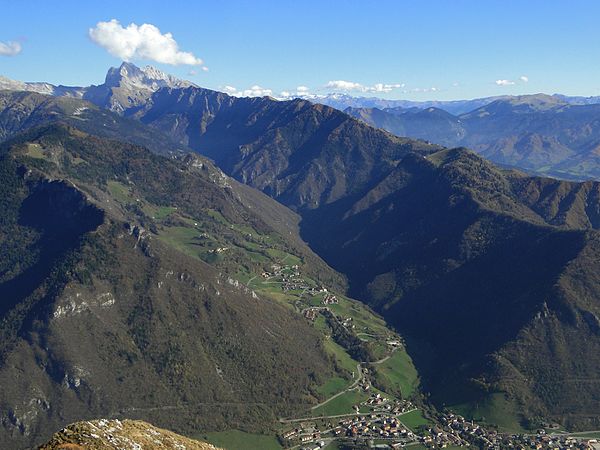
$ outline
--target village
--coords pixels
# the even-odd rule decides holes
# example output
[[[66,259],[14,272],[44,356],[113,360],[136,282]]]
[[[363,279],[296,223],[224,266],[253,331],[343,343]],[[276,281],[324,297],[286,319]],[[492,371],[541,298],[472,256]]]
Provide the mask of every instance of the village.
[[[336,296],[328,293],[328,289],[322,286],[318,287],[312,285],[307,281],[301,277],[300,269],[298,265],[285,265],[281,264],[271,264],[270,271],[263,271],[261,276],[266,282],[274,284],[279,284],[283,292],[298,291],[300,296],[308,295],[315,296],[322,293],[325,294],[324,304],[328,304],[337,303]]]
[[[403,446],[412,442],[418,442],[418,437],[399,420],[402,415],[415,410],[415,406],[410,401],[404,400],[391,400],[378,393],[372,393],[370,397],[365,401],[355,405],[355,413],[341,416],[322,417],[292,420],[293,427],[282,432],[280,436],[282,443],[289,448],[311,449],[320,448],[326,443],[334,440],[361,441],[366,443],[372,440],[385,440],[391,445],[401,444]]]
[[[509,449],[564,450],[569,449],[596,450],[600,447],[597,439],[574,436],[566,433],[549,434],[542,428],[535,434],[505,434],[491,428],[486,428],[453,413],[441,414],[436,418],[439,422],[436,426],[421,427],[416,433],[402,423],[402,413],[396,404],[391,414],[379,413],[359,414],[339,420],[335,424],[324,419],[322,428],[314,421],[301,422],[298,426],[285,432],[280,436],[285,448],[295,448],[301,450],[313,450],[322,448],[334,441],[362,444],[361,448],[397,449],[419,445],[431,449],[466,447],[485,449]]]
[[[473,446],[478,448],[491,449],[505,448],[547,450],[556,449],[593,449],[598,448],[597,439],[574,436],[567,433],[548,433],[545,428],[540,429],[534,434],[514,434],[500,433],[495,429],[482,426],[454,413],[443,413],[434,418],[438,425],[429,427],[425,430],[427,435],[419,439],[427,448],[443,448],[449,446]]]

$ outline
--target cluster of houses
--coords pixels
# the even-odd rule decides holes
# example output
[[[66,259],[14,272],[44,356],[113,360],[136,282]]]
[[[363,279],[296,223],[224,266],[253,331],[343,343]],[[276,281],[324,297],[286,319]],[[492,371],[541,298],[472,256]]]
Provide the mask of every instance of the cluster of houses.
[[[281,287],[284,292],[298,290],[305,292],[309,292],[315,289],[315,288],[311,286],[304,280],[300,278],[300,271],[298,265],[284,266],[278,264],[274,264],[270,267],[272,271],[263,271],[261,275],[266,281],[277,277],[281,283]]]
[[[315,428],[311,427],[300,426],[282,433],[281,437],[287,446],[299,445],[314,443],[318,446],[322,440],[326,438],[349,439],[356,440],[383,439],[390,440],[390,444],[397,443],[405,444],[417,441],[417,436],[409,429],[402,424],[397,418],[380,414],[372,414],[370,415],[359,415],[346,418],[340,421],[335,425],[329,423],[329,429],[320,431]]]
[[[319,446],[321,437],[321,433],[318,428],[314,423],[306,422],[308,423],[302,423],[296,427],[281,434],[281,438],[286,446],[298,444],[317,443]]]
[[[450,445],[457,446],[474,446],[486,449],[511,448],[518,449],[555,450],[571,449],[592,450],[597,444],[596,439],[586,439],[565,434],[554,434],[548,435],[545,430],[539,430],[536,435],[526,434],[500,434],[497,430],[486,428],[455,414],[449,413],[438,417],[438,425],[428,428],[426,435],[421,438],[423,444],[430,448],[443,448]]]
[[[337,304],[338,302],[338,300],[336,296],[330,293],[326,293],[323,298],[322,302],[324,305]]]
[[[362,440],[377,439],[388,439],[405,444],[416,441],[417,437],[411,430],[404,426],[398,418],[389,416],[382,414],[373,414],[366,416],[358,416],[340,421],[338,426],[334,431],[334,435],[343,436],[354,439],[358,438]]]
[[[341,419],[336,423],[332,420],[328,422],[324,422],[321,430],[314,422],[308,421],[299,423],[297,427],[283,432],[280,436],[282,443],[286,446],[319,445],[323,439],[352,440],[368,441],[372,439],[385,440],[391,445],[398,443],[406,444],[412,442],[417,442],[420,438],[402,424],[399,415],[414,410],[415,406],[409,400],[390,400],[378,393],[373,393],[368,399],[355,407],[356,415],[350,415]],[[367,407],[372,411],[369,413],[359,413],[360,407]],[[385,410],[377,411],[381,406],[385,406]],[[319,448],[307,446],[302,448]]]
[[[274,264],[270,267],[272,271],[264,271],[261,276],[266,279],[280,276],[284,278],[284,281],[289,278],[298,277],[300,274],[298,265],[287,266],[283,266],[279,264]]]
[[[411,401],[403,399],[399,400],[391,400],[378,393],[372,393],[370,397],[365,401],[361,403],[361,406],[368,408],[368,410],[374,413],[384,413],[384,415],[397,416],[417,409]]]
[[[313,297],[320,294],[325,294],[322,301],[323,305],[337,304],[338,302],[336,295],[329,293],[327,288],[323,286],[313,286],[309,284],[305,280],[300,277],[300,270],[298,265],[292,265],[290,266],[278,264],[272,264],[270,267],[270,271],[263,271],[261,274],[262,278],[266,280],[270,280],[277,277],[277,281],[281,283],[281,287],[284,292],[293,291],[300,291]]]
[[[309,308],[303,311],[305,312],[303,313],[304,317],[310,321],[314,321],[317,317],[318,313],[318,310],[313,308]]]
[[[292,446],[310,450],[324,447],[325,442],[334,439],[342,441],[363,442],[371,448],[400,448],[416,444],[431,449],[439,449],[453,447],[470,447],[491,450],[501,449],[564,450],[595,450],[599,448],[598,440],[573,436],[566,434],[547,434],[543,429],[534,434],[500,434],[497,430],[484,427],[454,413],[443,413],[436,416],[435,425],[423,426],[416,433],[403,424],[401,414],[414,410],[414,406],[410,401],[402,400],[390,402],[378,394],[372,394],[370,398],[361,404],[373,407],[384,404],[391,405],[391,411],[361,414],[345,417],[335,424],[331,422],[324,424],[324,429],[320,431],[316,424],[308,422],[281,434],[281,438],[286,447]]]

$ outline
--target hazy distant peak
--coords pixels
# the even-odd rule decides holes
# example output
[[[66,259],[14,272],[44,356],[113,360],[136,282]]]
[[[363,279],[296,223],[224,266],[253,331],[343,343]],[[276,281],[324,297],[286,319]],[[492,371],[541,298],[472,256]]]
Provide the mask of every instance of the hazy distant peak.
[[[482,114],[491,114],[495,115],[508,113],[515,114],[547,111],[570,105],[569,102],[557,96],[554,96],[540,93],[537,94],[513,96],[509,96],[495,100],[489,104],[461,116],[463,118],[478,116],[482,118]]]
[[[37,83],[28,83],[20,81],[10,79],[4,76],[0,76],[0,90],[28,91],[33,92],[37,92],[43,94],[54,95],[56,87],[48,83],[41,82]]]
[[[556,96],[548,95],[549,94],[537,93],[539,94],[522,95],[511,97],[507,99],[510,103],[514,105],[518,105],[523,104],[532,106],[553,105],[560,105],[562,104],[567,105],[568,103],[567,101]]]

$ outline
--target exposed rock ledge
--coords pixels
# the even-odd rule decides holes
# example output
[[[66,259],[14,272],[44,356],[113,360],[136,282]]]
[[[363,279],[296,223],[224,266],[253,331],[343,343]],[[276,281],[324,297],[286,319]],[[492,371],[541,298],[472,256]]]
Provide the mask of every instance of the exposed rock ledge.
[[[38,450],[151,450],[158,449],[199,450],[220,450],[212,445],[184,437],[164,429],[157,428],[143,421],[125,420],[121,421],[100,419],[100,420],[78,422],[70,425],[55,434],[48,443],[41,446]]]

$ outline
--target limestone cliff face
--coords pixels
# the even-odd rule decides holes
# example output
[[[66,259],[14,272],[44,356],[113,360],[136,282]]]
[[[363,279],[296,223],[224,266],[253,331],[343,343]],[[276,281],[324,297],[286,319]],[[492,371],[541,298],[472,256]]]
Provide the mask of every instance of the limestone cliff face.
[[[212,445],[184,437],[164,429],[157,428],[143,421],[123,420],[125,421],[99,419],[101,420],[78,422],[70,425],[53,435],[49,442],[41,446],[39,450],[106,450],[110,449],[131,450],[176,449],[185,450],[220,450]]]

